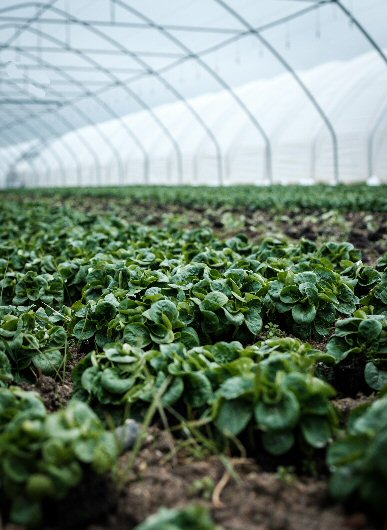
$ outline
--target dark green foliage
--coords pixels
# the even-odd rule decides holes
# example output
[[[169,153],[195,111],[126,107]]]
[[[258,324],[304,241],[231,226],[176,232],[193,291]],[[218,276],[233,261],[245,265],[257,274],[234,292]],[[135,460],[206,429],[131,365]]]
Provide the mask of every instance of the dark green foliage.
[[[194,505],[179,509],[167,509],[163,508],[158,512],[150,517],[144,522],[136,527],[135,530],[218,530],[207,509],[201,506],[196,506]]]
[[[296,243],[271,237],[255,242],[241,234],[222,240],[205,226],[190,229],[171,215],[163,215],[161,227],[127,222],[113,205],[107,214],[87,214],[54,203],[75,192],[69,190],[39,191],[41,199],[33,208],[21,191],[18,195],[21,203],[6,201],[0,207],[0,425],[1,495],[12,502],[11,519],[22,524],[40,521],[42,499],[60,499],[81,480],[86,465],[103,474],[114,464],[118,451],[116,440],[84,402],[88,402],[104,418],[144,417],[156,396],[168,419],[200,426],[195,430],[221,450],[247,440],[274,456],[292,452],[305,458],[328,445],[338,433],[338,417],[331,401],[336,392],[320,375],[353,359],[362,358],[366,382],[376,391],[386,383],[387,256],[381,257],[375,266],[364,265],[360,252],[347,242],[318,244],[302,239]],[[222,205],[235,234],[231,210],[243,207],[250,210],[269,207],[285,214],[288,208],[332,208],[343,210],[387,211],[386,194],[368,187],[275,187],[224,189],[209,194],[208,188],[146,188],[77,190],[77,196],[113,197],[127,193],[122,202],[129,208],[151,200],[160,205],[169,200],[201,210]],[[335,473],[331,492],[347,491],[379,506],[378,486],[385,487],[382,451],[386,452],[384,427],[369,427],[374,413],[366,412],[367,428],[354,416],[348,435],[333,446],[328,460]],[[73,371],[76,400],[65,409],[50,415],[35,395],[8,387],[13,384],[45,374],[60,379],[73,348],[84,355]],[[140,526],[141,530],[156,528],[214,528],[206,513],[196,507],[181,511],[167,511]],[[325,354],[300,340],[321,341],[335,331]],[[353,484],[345,485],[345,477],[353,477]],[[287,332],[298,338],[282,338]]]
[[[333,496],[339,501],[359,500],[371,507],[382,515],[386,515],[387,467],[387,396],[385,395],[371,404],[354,410],[350,419],[348,432],[340,439],[333,443],[328,452],[327,461],[333,474],[330,484],[330,490]]]
[[[337,364],[347,364],[352,360],[359,359],[363,365],[365,380],[370,387],[375,390],[380,390],[383,386],[387,384],[387,314],[381,315],[368,315],[363,311],[357,311],[353,317],[347,318],[336,322],[335,332],[327,346],[327,351],[334,359]]]
[[[49,415],[36,393],[23,391],[16,388],[6,389],[2,388],[0,394],[0,496],[11,501],[10,518],[13,522],[24,525],[34,526],[39,524],[42,516],[42,501],[46,499],[62,499],[70,489],[77,485],[82,479],[84,467],[89,465],[93,471],[100,474],[110,472],[120,451],[114,434],[105,430],[101,422],[86,404],[76,401],[71,402],[67,408]]]
[[[342,185],[338,186],[320,185],[307,186],[297,185],[274,185],[261,187],[257,186],[229,186],[225,187],[183,186],[142,186],[91,188],[76,188],[21,190],[8,192],[12,195],[16,193],[20,197],[27,193],[29,197],[37,194],[40,198],[45,196],[55,200],[68,197],[93,197],[101,199],[105,198],[126,197],[129,203],[137,204],[141,202],[164,205],[168,202],[190,207],[218,206],[238,207],[242,206],[254,209],[268,209],[285,210],[301,208],[308,209],[332,209],[348,211],[387,211],[386,186],[372,187],[365,185]],[[7,192],[2,193],[6,196]]]

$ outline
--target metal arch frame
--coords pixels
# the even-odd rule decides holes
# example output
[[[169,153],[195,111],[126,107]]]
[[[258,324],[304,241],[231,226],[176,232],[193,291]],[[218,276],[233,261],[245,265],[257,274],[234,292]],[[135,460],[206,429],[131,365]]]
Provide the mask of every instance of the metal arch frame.
[[[41,134],[32,124],[26,123],[25,125],[27,129],[29,129],[35,136],[35,137],[39,139],[41,145],[49,145],[50,143],[48,139],[44,138]],[[61,172],[63,177],[65,176],[65,170],[61,160],[62,159],[58,158],[56,151],[53,155],[56,160],[57,160],[60,172]],[[34,174],[35,174],[35,179],[37,183],[39,179],[38,177],[38,173],[35,169],[34,164],[27,158],[29,166],[31,167]],[[22,153],[23,156],[27,155],[35,150],[37,146],[34,146]],[[51,175],[51,170],[44,159],[43,164],[46,168],[46,173]],[[10,169],[12,169],[19,160],[11,162]],[[10,130],[6,128],[6,134],[10,137]],[[6,148],[13,147],[11,146],[7,146]],[[2,134],[5,132],[3,130]]]
[[[107,103],[106,103],[94,93],[89,91],[81,82],[61,69],[26,51],[22,48],[17,48],[18,53],[30,58],[42,66],[49,67],[55,71],[61,76],[67,79],[80,88],[83,94],[80,98],[87,97],[93,97],[108,114],[112,117],[118,119],[121,123],[121,118],[117,116]],[[95,128],[103,140],[110,148],[117,161],[118,166],[123,173],[122,159],[119,153],[101,128],[98,123],[93,122],[88,115],[83,112],[82,110],[77,108],[79,115],[88,123]],[[61,107],[61,108],[72,103],[66,102]],[[12,122],[7,126],[12,126],[16,122]],[[36,117],[36,113],[31,116]]]
[[[41,116],[41,114],[27,114],[25,118],[27,120],[32,117],[36,118],[43,125],[56,141],[58,141],[63,145],[75,162],[77,170],[77,174],[78,184],[81,184],[81,169],[82,165],[77,155],[70,145],[69,146],[64,136],[59,133],[53,128],[51,124],[47,123]],[[69,121],[59,113],[57,113],[57,119],[63,123],[68,127]],[[10,80],[8,81],[18,87],[19,90],[26,94],[29,94],[24,88],[19,86],[16,81]],[[79,137],[81,136],[77,130],[76,132],[77,136],[83,144],[83,139]],[[66,171],[63,175],[64,179],[66,176]],[[50,142],[46,145],[52,145]],[[64,167],[62,163],[61,162],[61,166]],[[53,151],[55,150],[51,149]]]
[[[49,146],[50,144],[49,138],[44,138],[35,127],[26,121],[23,125],[30,130],[35,136],[39,138],[42,144]],[[56,150],[51,149],[54,157],[57,161],[63,179],[65,179],[66,174],[64,165]],[[55,137],[57,137],[57,132],[46,124],[45,122],[41,121],[44,127]],[[17,86],[22,93],[26,93],[26,91],[23,87],[19,87],[16,83],[10,80],[11,83]],[[61,142],[64,144],[71,156],[73,156],[73,151],[68,148],[62,139]],[[74,155],[74,159],[78,169],[79,161]],[[9,132],[9,126],[4,128]],[[32,115],[27,115],[27,120]],[[46,162],[43,164],[48,168]],[[38,115],[35,114],[34,117],[36,116],[40,119]],[[36,148],[32,148],[33,151]]]
[[[220,147],[215,137],[200,116],[180,92],[154,70],[147,63],[114,39],[100,31],[93,28],[90,24],[69,15],[61,10],[54,8],[54,11],[87,28],[94,33],[114,46],[123,53],[130,56],[150,74],[155,75],[166,88],[173,93],[176,98],[182,101],[194,117],[205,130],[214,143],[217,151],[217,156],[220,181],[222,176],[221,171],[221,154]],[[164,133],[171,141],[176,152],[178,167],[178,174],[180,184],[183,178],[182,167],[182,153],[179,144],[164,124],[149,105],[133,91],[127,85],[113,75],[114,85],[120,85],[124,90],[128,94],[139,103],[142,108],[147,111],[162,129]],[[104,71],[105,75],[112,78],[111,72],[101,66],[87,56],[84,56],[86,60],[92,64],[100,71]],[[83,52],[75,51],[78,54]]]
[[[184,51],[188,51],[188,57],[184,57],[183,60],[187,60],[187,59],[192,57],[193,55],[191,52],[191,50],[183,45],[182,44]],[[174,95],[180,99],[182,99],[185,103],[187,106],[187,102],[180,94],[176,93],[177,91],[171,86],[169,86],[169,89],[173,88]],[[285,18],[292,18],[295,16],[299,16],[304,13],[295,13]],[[133,53],[126,49],[125,48],[124,53],[130,53],[133,58]],[[70,19],[76,23],[79,23],[78,19],[76,19],[73,17]],[[216,72],[212,72],[219,78],[217,79],[221,82],[224,80],[218,76],[217,76]],[[202,62],[202,64],[206,69],[211,67]],[[148,23],[143,26],[144,27],[153,27]],[[97,32],[94,30],[94,33],[96,33],[100,35],[101,32]],[[309,11],[308,10],[308,9],[303,10],[303,12]],[[107,37],[111,41],[113,40],[106,36],[105,37],[106,38]],[[201,120],[201,118],[202,117],[198,116],[197,117]],[[143,60],[140,64],[144,64]],[[67,14],[64,12],[65,17]],[[174,39],[171,35],[170,38]],[[149,67],[147,66],[149,65],[145,64],[146,67]],[[154,71],[153,71],[153,73],[158,73]],[[56,11],[60,11],[58,10],[55,8]],[[93,28],[88,28],[90,29],[95,29]],[[194,57],[197,59],[198,59],[198,57]],[[137,61],[138,63],[138,59],[137,57]],[[16,7],[20,7],[20,4],[19,6]],[[121,46],[119,49],[122,48]],[[83,25],[85,25],[84,22]],[[128,6],[123,6],[126,7]],[[63,12],[61,12],[62,13],[63,15]],[[272,24],[267,24],[270,25]],[[159,77],[160,79],[160,74]]]
[[[64,140],[62,136],[58,137],[58,132],[50,125],[43,121],[39,114],[35,116],[43,125],[52,136],[57,139],[62,143],[69,153],[75,162],[77,170],[77,174],[79,178],[81,165],[79,159],[74,152],[72,148],[68,146],[66,141]],[[54,158],[57,160],[64,180],[66,179],[66,171],[62,161],[60,157],[48,139],[45,145],[51,145],[51,152],[54,153]],[[10,80],[12,84],[16,86],[24,93],[28,93],[24,88],[17,85],[17,83]],[[32,129],[28,121],[23,124],[31,129]],[[27,114],[26,119],[30,118],[32,114]],[[39,133],[38,137],[43,138]],[[36,129],[34,130],[36,135]],[[25,105],[22,106],[25,107]]]
[[[44,4],[31,3],[37,7],[37,12],[35,16],[29,19],[27,23],[22,26],[20,31],[13,35],[7,42],[6,46],[16,38],[24,31],[29,30],[31,31],[30,25],[35,22],[37,22],[41,14],[48,9],[52,9],[54,3],[58,0],[51,0],[51,2]],[[103,135],[104,141],[108,144],[116,158],[122,174],[124,176],[122,159],[115,147],[105,135]],[[117,116],[107,104],[97,99],[106,111],[115,118],[118,118],[120,122],[124,125],[120,117]],[[135,143],[141,148],[142,146],[138,139],[134,136]],[[75,83],[82,88],[80,90],[85,90],[84,84],[77,82]],[[73,77],[66,74],[66,77],[74,82],[75,80]],[[15,8],[18,9],[23,7],[27,4],[20,4]],[[145,168],[145,179],[146,177],[147,159],[146,157]],[[54,69],[62,75],[62,73],[59,68]],[[43,62],[38,58],[38,64]],[[147,153],[144,152],[144,156],[147,157]],[[90,121],[95,127],[97,125]],[[99,166],[97,166],[98,172],[99,174]],[[32,59],[36,60],[35,55]],[[98,129],[101,135],[100,127]],[[15,9],[11,7],[11,10]]]
[[[147,153],[141,142],[135,134],[130,129],[120,116],[115,113],[107,104],[103,103],[105,110],[109,109],[109,113],[113,118],[118,119],[125,131],[134,141],[141,151],[144,156],[144,176],[147,176],[146,170],[148,163]],[[75,53],[94,66],[100,71],[104,71],[105,74],[108,75],[107,70],[103,68],[97,63],[82,52],[70,46],[66,45],[63,48]],[[58,43],[63,44],[60,40],[40,30],[31,27],[25,30],[43,36],[48,39]],[[124,177],[123,162],[118,152],[111,143],[111,146],[117,156],[122,177]],[[74,84],[76,79],[71,76],[68,75],[64,76],[71,79],[70,83]],[[83,90],[85,88],[83,84],[79,82],[75,83]],[[42,63],[41,59],[33,56],[35,61],[37,59],[40,64]],[[117,84],[115,76],[113,86]],[[60,69],[55,68],[56,72],[60,72]],[[20,53],[28,53],[21,50]],[[95,97],[93,93],[90,94]]]
[[[92,65],[100,72],[102,72],[113,82],[113,86],[121,86],[125,92],[137,102],[143,109],[147,111],[171,142],[176,153],[179,181],[182,177],[182,155],[179,144],[162,121],[148,104],[137,94],[107,69],[103,67],[98,63],[81,51],[74,48],[65,43],[64,48],[82,57],[87,62]],[[123,50],[125,54],[129,54],[139,62],[140,61],[149,73],[154,73],[146,62],[141,60],[134,54],[121,45],[116,41],[90,25],[58,8],[51,7],[52,10],[66,19],[72,20],[76,22],[101,38],[112,44],[119,49]],[[148,169],[148,162],[147,153],[141,142],[138,138],[121,118],[120,121],[125,130],[133,138],[137,139],[136,144],[141,147],[144,157],[144,163]],[[61,43],[61,41],[45,33],[46,39]],[[36,32],[39,30],[29,28],[30,31]],[[117,119],[120,116],[116,115]]]
[[[351,21],[371,45],[381,58],[387,67],[387,58],[383,52],[383,51],[362,24],[358,21],[356,17],[353,16],[352,12],[343,5],[340,0],[331,0],[331,3],[335,4]]]
[[[130,6],[126,5],[120,0],[110,0],[132,14],[143,20],[151,27],[158,31],[187,54],[190,58],[194,58],[198,64],[226,90],[246,115],[263,139],[266,149],[266,172],[268,180],[271,184],[272,178],[271,146],[269,138],[264,130],[258,121],[228,83],[212,68],[207,63],[203,61],[199,55],[195,54],[191,48],[187,46],[179,39],[173,35],[161,25],[157,24],[151,19]],[[223,167],[222,172],[219,177],[220,184],[223,185]],[[211,130],[211,136],[218,145],[218,143]],[[163,79],[161,75],[159,74],[159,79]],[[188,103],[184,97],[184,100],[188,106]],[[219,145],[220,155],[217,156],[222,156]]]
[[[15,162],[17,163],[21,160],[21,156],[26,152],[30,152],[31,150],[27,148],[25,152],[22,153],[14,159],[11,155],[8,156],[9,162],[5,164],[5,175],[14,167]],[[10,138],[11,144],[3,147],[6,152],[6,156],[8,150],[16,150],[16,146],[18,142],[16,138],[12,135],[10,135],[8,131],[5,131],[6,137]],[[38,181],[38,174],[35,169],[31,161],[27,159],[28,163],[31,168],[32,174],[35,175],[35,180]],[[4,134],[4,131],[1,133]],[[16,139],[16,144],[15,142]]]
[[[385,56],[376,43],[372,38],[361,25],[353,16],[340,2],[340,0],[320,0],[320,2],[311,2],[311,0],[302,0],[313,4],[313,7],[319,7],[324,4],[336,4],[354,23],[367,39],[371,44],[378,52],[381,57],[387,65],[387,60]],[[182,28],[184,27],[179,28],[175,26],[176,27],[170,27],[171,31],[177,29],[197,31],[204,31],[204,28]],[[231,31],[224,28],[220,28],[218,32],[227,33],[225,32],[231,33]],[[192,58],[197,58],[194,56],[190,55],[187,57],[183,57],[181,61],[185,61]],[[87,90],[86,92],[88,96],[96,97],[96,94]],[[32,17],[26,25],[33,22],[38,17]],[[40,4],[45,8],[44,10],[48,9],[47,4]],[[240,38],[245,35],[238,35],[237,33],[236,37]],[[214,31],[214,28],[208,28],[209,31]],[[157,72],[153,71],[152,73],[157,75]],[[72,102],[69,102],[65,105],[72,104]],[[235,33],[236,33],[236,30],[231,30]],[[247,35],[252,31],[244,34]],[[110,0],[116,3],[115,0]],[[141,27],[147,27],[145,25]],[[33,113],[31,116],[35,116]]]
[[[79,138],[83,141],[84,145],[88,145],[89,150],[96,162],[96,166],[97,174],[100,175],[100,170],[101,166],[96,156],[95,152],[85,140],[81,136],[79,132],[71,124],[70,130],[76,133]],[[87,116],[82,110],[77,109],[80,115],[84,118],[86,117],[86,123],[95,126],[99,132],[98,124],[96,124],[87,118]],[[13,121],[6,124],[6,127],[10,128],[23,122],[24,124],[24,117]],[[30,118],[39,119],[40,114],[41,115],[50,111],[46,111],[39,113],[35,112],[27,116]],[[31,57],[36,61],[36,57],[26,52],[21,48],[18,53]],[[109,145],[111,143],[105,135],[101,135],[103,140]],[[61,74],[62,72],[59,68],[51,66]],[[61,120],[71,123],[59,114]],[[46,64],[42,60],[38,59],[38,64]],[[67,104],[62,104],[60,108],[62,109]],[[58,138],[57,133],[54,138]]]
[[[320,6],[314,3],[313,5],[265,24],[255,29],[257,31],[262,31],[267,30],[316,10]],[[240,40],[250,35],[250,31],[244,31],[236,34],[231,37],[216,44],[208,47],[196,53],[199,56],[203,56],[223,48],[232,43]],[[158,69],[158,73],[164,73],[176,67],[193,57],[187,56],[182,56],[181,54],[149,52],[136,52],[137,55],[161,56],[166,57],[179,57],[176,61]],[[136,81],[143,78],[149,74],[142,73],[133,77],[124,79],[123,82],[128,83]],[[101,89],[97,90],[89,95],[100,94],[114,87],[115,83],[107,84]],[[50,48],[41,46],[41,49],[48,52],[57,51],[63,53],[63,50],[59,48]],[[14,49],[20,53],[21,50],[32,50],[32,47],[16,48],[12,47],[9,49]],[[107,50],[87,50],[83,49],[84,52],[90,52],[97,53],[107,52]],[[111,49],[108,54],[120,55],[122,53]],[[49,63],[44,63],[47,69],[56,69]],[[79,67],[79,69],[83,71],[86,67]],[[65,66],[67,70],[74,67]],[[71,101],[77,100],[78,96]],[[35,47],[32,51],[36,51]],[[324,1],[320,0],[320,3]],[[144,25],[143,27],[149,27]]]
[[[372,48],[377,52],[387,67],[387,58],[383,51],[363,25],[359,21],[353,14],[352,12],[343,5],[341,0],[319,0],[319,3],[322,5],[332,4],[337,6],[337,8],[343,12],[346,16],[357,28],[360,32],[366,39],[370,43]],[[316,0],[284,0],[287,1],[295,1],[316,4]]]
[[[358,91],[359,85],[363,85],[367,83],[367,81],[360,77],[357,77],[353,82],[349,91],[344,89],[339,93],[338,97],[331,106],[330,111],[336,115],[340,114],[340,105],[343,95],[347,97],[356,91]],[[316,150],[321,134],[321,127],[319,127],[313,140],[312,149],[312,158],[313,156],[312,165],[312,177],[315,178],[316,166]],[[367,154],[367,162],[369,165],[369,151]]]
[[[179,41],[180,45],[185,52],[188,52],[188,56],[183,58],[184,61],[188,59],[193,57],[204,66],[205,69],[210,69],[212,72],[212,76],[216,76],[218,81],[224,86],[224,80],[217,75],[207,64],[200,60],[198,54],[192,54],[192,51],[184,45]],[[293,13],[283,18],[288,20],[299,16],[315,8],[316,6],[311,7],[313,8],[307,8],[299,12]],[[266,28],[270,27],[274,25],[277,25],[283,21],[281,20],[266,24]],[[150,19],[144,27],[154,27],[149,24],[154,24]],[[176,45],[178,39],[177,39],[170,35],[169,38],[173,40]],[[238,35],[238,39],[239,38],[248,34],[249,33],[243,33],[242,35]],[[181,95],[175,93],[176,97],[182,99]],[[176,92],[176,88],[169,86],[169,88]],[[230,92],[232,91],[230,87],[224,87]],[[184,97],[183,100],[187,106],[187,102]],[[136,12],[137,16],[140,16],[140,14]],[[129,7],[124,5],[122,6],[127,8]],[[200,116],[197,117],[201,120]],[[126,53],[130,53],[128,50]],[[270,174],[271,172],[271,166],[270,168]],[[220,160],[220,156],[218,154],[219,158]],[[247,112],[248,110],[246,106]],[[271,163],[271,157],[270,160]]]
[[[114,39],[87,23],[73,16],[69,16],[69,19],[75,21],[82,26],[86,28],[111,44],[120,51],[133,59],[146,70],[147,73],[156,77],[178,100],[182,101],[194,117],[205,130],[215,144],[218,154],[218,163],[221,164],[221,153],[216,138],[199,115],[183,95],[172,85],[166,80],[144,60]],[[161,128],[164,133],[171,142],[176,152],[179,184],[183,182],[183,170],[182,153],[179,144],[162,121],[148,104],[126,84],[114,76],[115,83],[122,87],[126,93],[130,95],[143,109],[147,111],[150,115]],[[69,15],[55,7],[54,11],[59,12],[67,18]],[[108,77],[112,77],[112,75],[107,69],[103,69]],[[219,165],[219,176],[221,181],[221,165]],[[100,65],[96,64],[100,70]]]
[[[271,43],[262,36],[260,32],[254,31],[254,29],[245,18],[240,15],[223,0],[213,0],[242,24],[251,31],[253,36],[259,40],[281,64],[289,73],[300,87],[314,107],[326,125],[331,136],[333,147],[334,172],[336,184],[340,183],[339,174],[338,139],[334,128],[328,117],[316,99],[299,76],[291,66]],[[324,5],[327,2],[323,2]]]

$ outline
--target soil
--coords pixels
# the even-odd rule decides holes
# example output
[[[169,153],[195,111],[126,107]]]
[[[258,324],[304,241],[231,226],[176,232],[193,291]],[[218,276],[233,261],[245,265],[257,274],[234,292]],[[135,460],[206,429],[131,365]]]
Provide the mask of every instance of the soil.
[[[367,519],[366,515],[353,507],[346,510],[330,501],[326,480],[309,476],[296,476],[291,468],[283,468],[276,473],[264,471],[252,458],[227,458],[227,469],[220,458],[212,456],[198,460],[190,458],[184,451],[173,453],[174,442],[168,433],[152,428],[131,470],[127,470],[129,454],[121,458],[120,469],[128,478],[124,489],[115,492],[112,483],[93,482],[91,487],[89,478],[64,501],[51,508],[51,515],[55,512],[55,521],[61,521],[54,526],[46,526],[44,530],[130,530],[162,506],[170,508],[181,507],[187,504],[200,503],[209,508],[216,523],[226,530],[374,530],[382,526]]]
[[[72,385],[65,382],[62,384],[58,384],[58,382],[51,377],[43,375],[40,375],[33,384],[23,382],[19,385],[25,390],[38,392],[40,395],[47,409],[52,412],[64,407],[71,397],[72,389]]]
[[[221,457],[203,455],[195,458],[185,450],[178,450],[178,441],[172,439],[169,433],[153,427],[135,460],[134,466],[128,471],[129,452],[120,458],[119,473],[127,478],[124,487],[118,492],[112,480],[87,474],[85,480],[65,501],[47,507],[48,523],[44,530],[129,530],[162,507],[180,507],[190,503],[201,503],[209,507],[216,522],[225,530],[364,530],[387,529],[387,524],[373,521],[357,506],[343,507],[333,503],[329,498],[327,472],[323,469],[316,469],[311,460],[309,473],[303,473],[290,466],[274,469],[259,458],[228,458],[227,470]],[[128,221],[142,220],[153,225],[162,225],[165,214],[173,215],[176,221],[188,228],[206,225],[212,228],[218,236],[226,238],[242,232],[256,242],[266,236],[283,236],[296,240],[303,237],[319,243],[327,240],[348,241],[363,252],[364,262],[372,263],[387,250],[386,214],[362,212],[349,213],[327,212],[289,212],[285,215],[263,211],[221,210],[215,212],[201,208],[189,209],[180,206],[166,205],[161,212],[159,206],[152,204],[138,204],[135,209],[135,217],[127,207],[124,212]],[[49,410],[57,410],[71,398],[71,370],[84,354],[73,344],[63,384],[41,375],[34,384],[25,384],[24,388],[33,389],[40,393]],[[344,424],[352,408],[373,398],[357,392],[365,390],[356,386],[349,388],[343,387],[335,404],[341,410]],[[85,211],[99,212],[117,210],[120,202],[86,201],[82,202]],[[5,525],[4,530],[21,530],[14,525]],[[313,346],[324,349],[325,340]]]

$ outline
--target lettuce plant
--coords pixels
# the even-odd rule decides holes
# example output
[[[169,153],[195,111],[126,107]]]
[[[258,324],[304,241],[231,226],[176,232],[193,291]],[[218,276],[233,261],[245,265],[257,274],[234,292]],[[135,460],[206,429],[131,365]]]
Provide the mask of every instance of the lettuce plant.
[[[364,367],[364,374],[365,380],[370,387],[375,390],[380,390],[383,386],[387,384],[387,316],[383,315],[369,315],[360,310],[355,312],[355,316],[337,321],[334,334],[327,346],[327,351],[334,359],[337,364],[347,364],[357,359]]]
[[[14,373],[19,375],[27,369],[38,371],[46,375],[56,375],[64,363],[67,335],[63,327],[55,324],[56,317],[52,318],[41,308],[36,310],[20,307],[19,309],[13,308],[6,310],[0,318],[0,351],[4,353],[10,363]]]
[[[39,525],[42,515],[42,503],[47,499],[63,499],[69,490],[81,482],[85,467],[89,467],[96,473],[103,474],[109,472],[115,463],[119,453],[119,443],[113,433],[105,430],[101,422],[85,403],[73,401],[63,410],[49,415],[37,394],[16,388],[0,389],[0,486],[1,498],[10,501],[10,520],[15,523],[30,526]]]
[[[333,388],[313,375],[315,364],[327,356],[296,339],[273,339],[244,348],[240,342],[220,342],[213,345],[197,346],[189,349],[182,343],[163,344],[159,350],[144,351],[128,344],[116,343],[105,345],[103,352],[92,352],[74,369],[73,377],[77,395],[101,404],[119,405],[133,413],[144,413],[164,381],[170,380],[160,403],[165,407],[176,407],[187,416],[212,418],[213,422],[222,434],[237,436],[249,425],[260,432],[266,449],[275,454],[286,452],[295,444],[297,437],[313,447],[323,447],[331,437],[336,425],[336,415],[329,400],[334,394]]]
[[[382,515],[386,514],[385,494],[387,489],[387,397],[385,394],[371,404],[359,407],[352,412],[349,422],[348,432],[330,446],[327,456],[327,461],[332,473],[332,477],[330,481],[330,491],[333,497],[340,501],[361,501]]]
[[[275,345],[264,345],[265,354],[272,349],[269,355],[256,365],[256,369],[228,379],[220,386],[213,411],[216,426],[227,435],[237,436],[249,426],[257,431],[264,447],[270,453],[276,455],[287,453],[297,442],[317,449],[326,446],[332,437],[337,426],[337,415],[330,400],[335,394],[334,388],[313,375],[313,356],[309,357],[290,349],[286,352],[276,352],[280,338]]]
[[[316,266],[313,271],[308,271],[295,273],[289,270],[278,272],[277,279],[271,282],[266,301],[279,313],[291,316],[291,320],[294,332],[302,337],[309,337],[313,331],[320,335],[327,335],[339,314],[347,315],[354,312],[359,301],[353,290],[352,282],[323,266]]]

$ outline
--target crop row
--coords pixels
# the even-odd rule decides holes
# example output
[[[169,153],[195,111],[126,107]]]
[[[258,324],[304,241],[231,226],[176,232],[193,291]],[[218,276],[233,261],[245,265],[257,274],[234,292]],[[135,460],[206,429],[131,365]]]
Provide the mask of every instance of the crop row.
[[[3,191],[4,196],[12,196],[16,195],[18,199],[25,197],[48,197],[54,199],[93,197],[104,199],[113,198],[126,201],[132,204],[147,203],[154,205],[176,204],[191,208],[213,207],[224,207],[248,210],[264,209],[281,211],[300,208],[304,209],[325,210],[387,212],[387,199],[386,186],[372,187],[360,184],[335,186],[323,185],[304,186],[298,185],[289,185],[285,186],[277,185],[260,187],[256,186],[205,187],[179,186],[139,186],[94,188],[68,188],[25,190],[17,190]]]
[[[349,243],[327,243],[320,246],[304,239],[295,244],[270,237],[255,245],[242,234],[222,242],[208,229],[182,230],[172,223],[162,228],[131,224],[111,213],[100,217],[42,206],[30,211],[12,202],[0,210],[0,453],[2,470],[0,489],[12,501],[11,520],[28,524],[39,520],[42,503],[46,498],[59,498],[81,480],[85,465],[102,474],[112,467],[123,447],[119,439],[102,424],[107,415],[121,424],[128,416],[142,419],[154,400],[172,419],[204,426],[218,452],[238,438],[251,452],[264,451],[277,455],[292,452],[302,456],[329,446],[327,461],[333,473],[331,492],[340,499],[356,496],[380,510],[384,508],[377,491],[387,483],[385,459],[387,438],[386,389],[387,377],[387,254],[373,266],[363,264],[360,253]],[[67,408],[50,415],[36,396],[12,386],[32,381],[41,374],[53,376],[61,382],[74,349],[83,354],[73,371],[74,396]],[[340,373],[346,367],[354,380],[354,391],[379,392],[377,401],[355,413],[345,434],[332,399],[341,388]],[[328,341],[323,351],[304,341]],[[351,487],[341,485],[350,478]]]

